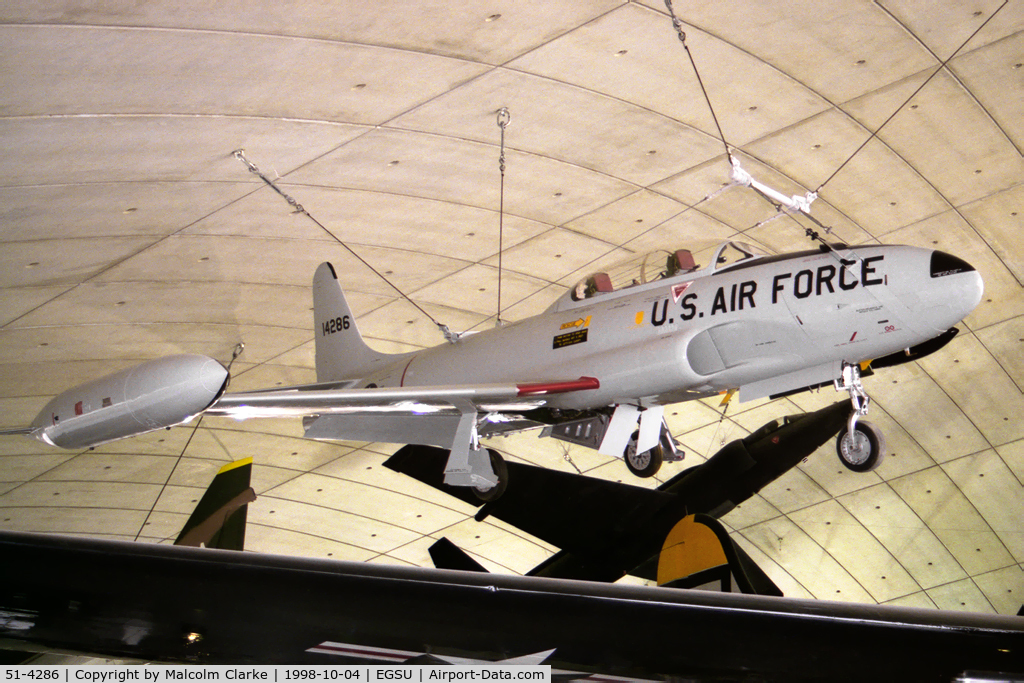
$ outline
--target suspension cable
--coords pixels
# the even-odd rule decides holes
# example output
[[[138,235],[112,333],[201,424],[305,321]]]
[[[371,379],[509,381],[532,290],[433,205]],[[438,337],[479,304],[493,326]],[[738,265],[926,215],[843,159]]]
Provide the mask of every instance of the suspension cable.
[[[501,326],[503,322],[501,317],[502,307],[502,301],[501,296],[502,292],[503,254],[503,211],[505,166],[505,130],[511,120],[510,112],[506,106],[497,111],[497,124],[500,129],[500,150],[499,159],[500,181],[499,206],[498,274],[497,293],[497,303],[496,326]]]
[[[700,74],[694,58],[686,41],[686,34],[683,28],[683,24],[676,15],[673,8],[672,0],[665,0],[665,4],[667,8],[678,37],[684,48],[689,58],[695,74],[717,130],[718,136],[724,147],[727,158],[731,161],[732,157],[730,147],[726,140],[720,124]]]
[[[879,132],[899,114],[914,97],[939,73],[946,68],[950,61],[956,57],[966,46],[998,13],[1010,0],[1006,0],[955,50],[947,59],[943,61],[897,109],[876,129],[870,135],[816,190],[817,193],[840,172],[860,152],[874,139],[878,136]]]
[[[358,254],[347,244],[335,235],[293,198],[276,185],[274,181],[269,178],[253,163],[246,157],[243,149],[238,149],[233,153],[236,159],[245,164],[249,171],[258,177],[283,198],[294,208],[295,213],[303,214],[365,266],[398,293],[404,299],[434,323],[442,332],[448,341],[455,341],[457,335],[453,334],[446,325],[439,322],[424,309],[407,295],[382,273]]]

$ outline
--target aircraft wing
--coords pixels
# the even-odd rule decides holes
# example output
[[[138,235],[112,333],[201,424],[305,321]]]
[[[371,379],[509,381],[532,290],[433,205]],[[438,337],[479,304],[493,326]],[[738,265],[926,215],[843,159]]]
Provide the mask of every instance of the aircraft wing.
[[[0,597],[0,647],[85,652],[103,656],[198,664],[392,664],[413,661],[427,652],[438,658],[470,658],[483,662],[537,655],[561,677],[631,680],[754,680],[777,681],[951,680],[965,672],[1022,671],[1024,621],[1016,617],[613,584],[439,570],[173,546],[0,531]]]
[[[528,407],[542,402],[545,395],[597,389],[601,386],[596,378],[582,377],[577,379],[539,382],[461,385],[390,387],[354,389],[304,390],[300,388],[226,394],[206,410],[206,414],[227,416],[243,419],[255,417],[276,417],[362,413],[388,413],[413,415],[434,413],[446,410],[459,411],[470,409],[485,411],[513,405]]]
[[[237,418],[305,416],[306,438],[320,439],[422,444],[443,447],[451,452],[444,469],[446,483],[458,486],[494,487],[499,483],[486,452],[469,449],[476,433],[478,413],[525,410],[543,405],[547,395],[596,389],[601,386],[596,378],[582,377],[574,380],[493,384],[393,387],[353,389],[285,389],[224,395],[207,410],[205,414],[229,416]]]

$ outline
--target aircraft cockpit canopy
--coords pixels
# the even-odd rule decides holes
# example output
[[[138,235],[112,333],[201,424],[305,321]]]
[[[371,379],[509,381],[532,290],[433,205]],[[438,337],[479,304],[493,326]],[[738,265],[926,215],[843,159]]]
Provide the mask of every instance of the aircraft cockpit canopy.
[[[571,291],[571,297],[575,302],[607,293],[701,270],[693,253],[685,248],[675,251],[659,250],[636,257],[606,272],[593,273],[579,281]],[[710,271],[717,271],[756,258],[766,256],[762,250],[742,242],[726,242],[715,248],[710,254],[712,265]]]
[[[714,270],[718,271],[749,260],[763,257],[769,255],[759,248],[746,243],[729,241],[724,243],[717,248],[713,260],[714,266]]]

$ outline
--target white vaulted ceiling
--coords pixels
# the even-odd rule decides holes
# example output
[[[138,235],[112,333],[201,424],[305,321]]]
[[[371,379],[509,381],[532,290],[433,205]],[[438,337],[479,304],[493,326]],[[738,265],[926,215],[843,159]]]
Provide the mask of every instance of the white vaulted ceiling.
[[[699,85],[663,4],[654,0],[509,0],[348,2],[36,2],[7,2],[0,13],[0,426],[27,425],[51,396],[76,384],[166,353],[198,352],[226,361],[239,340],[247,345],[233,372],[232,390],[314,382],[310,280],[319,262],[333,261],[370,344],[388,352],[440,344],[435,326],[344,250],[343,240],[439,320],[458,330],[494,325],[500,204],[496,110],[510,108],[504,200],[503,317],[512,320],[537,313],[594,265],[660,246],[700,249],[733,236],[779,252],[810,246],[790,217],[765,223],[774,210],[748,190],[732,189],[700,202],[728,181],[728,165]],[[877,471],[856,476],[840,466],[831,443],[724,519],[738,541],[789,595],[1014,614],[1024,600],[1024,247],[1021,214],[1024,209],[1024,5],[1000,0],[739,1],[675,4],[725,137],[755,176],[794,195],[823,186],[812,212],[846,242],[932,246],[969,260],[985,277],[986,296],[950,346],[920,362],[880,371],[865,383],[874,400],[870,419],[885,430],[892,454]],[[83,452],[59,451],[15,436],[0,440],[0,528],[155,541],[172,539],[216,470],[228,461],[252,455],[258,501],[249,507],[249,550],[428,566],[427,546],[446,535],[494,571],[525,573],[553,549],[493,519],[477,524],[469,507],[380,466],[395,445],[305,442],[299,420],[244,422],[207,417],[201,422]],[[843,400],[830,389],[770,402],[731,405],[724,417],[715,400],[670,407],[670,424],[689,455],[662,469],[661,481],[775,417]],[[491,443],[511,459],[635,483],[620,462],[586,451],[527,434]],[[232,155],[238,148],[328,228],[326,232],[292,208]]]

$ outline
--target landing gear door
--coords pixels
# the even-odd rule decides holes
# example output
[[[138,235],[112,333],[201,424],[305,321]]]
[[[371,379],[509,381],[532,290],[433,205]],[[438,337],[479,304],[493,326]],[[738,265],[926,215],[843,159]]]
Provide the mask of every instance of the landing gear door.
[[[622,458],[631,437],[636,428],[638,417],[640,412],[637,407],[628,405],[617,405],[599,448],[599,454]]]
[[[664,410],[663,406],[657,406],[641,411],[640,418],[639,432],[637,446],[637,452],[643,453],[652,449],[659,444],[663,419]]]

